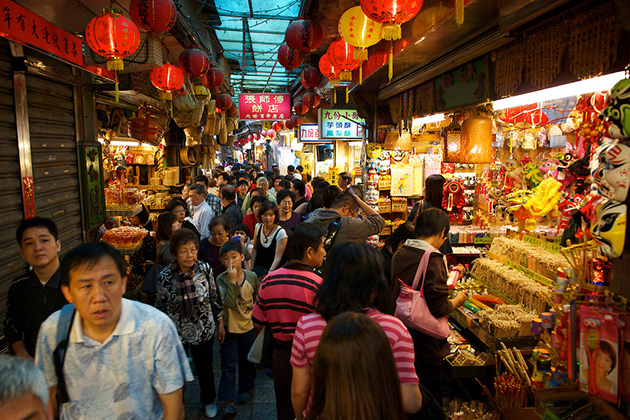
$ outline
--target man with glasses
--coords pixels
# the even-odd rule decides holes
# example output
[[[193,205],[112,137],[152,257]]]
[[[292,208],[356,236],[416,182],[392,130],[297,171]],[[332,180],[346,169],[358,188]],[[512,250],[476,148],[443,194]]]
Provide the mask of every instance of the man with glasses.
[[[210,236],[209,225],[210,221],[215,215],[209,205],[205,200],[206,196],[206,190],[204,186],[200,184],[192,184],[190,188],[189,196],[193,209],[193,219],[202,240]]]

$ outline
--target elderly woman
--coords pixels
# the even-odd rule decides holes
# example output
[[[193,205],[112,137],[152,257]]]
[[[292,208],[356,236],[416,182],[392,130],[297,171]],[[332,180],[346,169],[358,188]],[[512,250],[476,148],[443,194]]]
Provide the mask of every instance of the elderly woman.
[[[206,416],[211,418],[217,415],[217,407],[215,402],[216,394],[213,367],[213,342],[216,334],[219,343],[223,341],[225,331],[221,317],[222,305],[212,270],[208,264],[196,259],[200,241],[192,231],[182,228],[174,233],[170,239],[169,250],[175,261],[163,270],[158,276],[155,306],[169,316],[175,324],[182,343],[189,346],[200,384],[200,397]]]
[[[295,196],[293,192],[285,189],[278,192],[277,195],[277,200],[279,204],[279,215],[278,224],[288,232],[295,226],[300,223],[302,219],[300,215],[292,210],[293,205]]]

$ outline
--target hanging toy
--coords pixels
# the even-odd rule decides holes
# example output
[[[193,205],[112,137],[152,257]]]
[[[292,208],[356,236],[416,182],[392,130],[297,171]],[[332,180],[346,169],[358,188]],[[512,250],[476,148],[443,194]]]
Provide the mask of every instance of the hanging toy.
[[[625,237],[627,218],[627,205],[612,201],[606,201],[597,207],[596,213],[597,217],[597,221],[595,225],[591,227],[591,231],[595,240],[598,245],[598,250],[601,254],[611,258],[618,258],[622,255],[625,243]]]
[[[466,200],[464,194],[464,186],[461,180],[453,179],[444,183],[442,206],[447,212],[452,223],[461,223],[463,220],[462,208],[466,205]]]
[[[616,84],[610,91],[607,96],[609,103],[600,114],[600,117],[606,120],[605,126],[609,137],[614,138],[626,138],[630,137],[630,79],[623,79]]]
[[[522,168],[522,172],[524,177],[532,186],[532,188],[536,188],[541,183],[544,178],[543,173],[541,172],[536,164],[532,162],[529,162],[524,164]]]
[[[569,228],[570,221],[572,220],[572,216],[574,212],[579,210],[581,206],[584,201],[584,197],[578,194],[572,197],[563,199],[558,205],[560,220],[557,228],[557,232],[560,232],[561,229],[565,229]]]
[[[558,202],[561,196],[560,190],[561,184],[552,178],[547,178],[541,182],[539,186],[532,191],[520,190],[515,191],[509,195],[507,199],[508,205],[507,211],[513,214],[519,221],[519,227],[529,231],[534,230],[536,226],[536,219],[550,213],[551,217],[556,217],[558,212]]]
[[[630,185],[630,148],[619,141],[616,141],[602,148],[598,157],[599,166],[593,172],[593,176],[597,185],[601,195],[609,199],[621,202],[625,202],[628,196],[628,192]]]

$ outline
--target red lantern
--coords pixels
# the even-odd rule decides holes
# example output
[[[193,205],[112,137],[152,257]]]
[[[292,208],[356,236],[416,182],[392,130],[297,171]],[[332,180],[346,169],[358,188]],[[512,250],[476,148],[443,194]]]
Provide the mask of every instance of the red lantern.
[[[267,137],[272,138],[272,139],[275,138],[276,134],[275,130],[272,129],[267,131]]]
[[[129,11],[131,19],[137,26],[150,33],[160,33],[165,32],[172,28],[176,20],[176,8],[173,0],[131,0],[129,7]]]
[[[232,103],[232,104],[228,110],[228,113],[233,116],[238,116],[238,108],[235,103]]]
[[[272,128],[274,131],[278,131],[279,130],[278,125],[278,124],[279,123],[275,122],[273,123],[272,124]]]
[[[250,133],[247,137],[247,141],[250,142],[254,140],[254,136],[251,134]]]
[[[292,120],[290,119],[285,121],[285,128],[290,129],[290,130],[294,128],[294,124]]]
[[[318,87],[322,81],[322,76],[316,68],[312,66],[306,66],[303,70],[301,74],[301,82],[302,86],[306,89]]]
[[[285,122],[283,121],[279,121],[277,123],[278,125],[278,129],[275,131],[283,130],[281,129],[285,128]]]
[[[340,82],[339,77],[340,70],[335,67],[332,63],[327,53],[320,58],[319,63],[319,68],[323,76],[327,77],[329,79],[331,87],[339,86]]]
[[[321,26],[317,22],[306,17],[299,17],[297,20],[288,25],[285,36],[285,41],[290,48],[299,52],[308,53],[317,49],[321,44],[323,40],[323,31]]]
[[[182,88],[184,81],[184,74],[178,67],[168,63],[162,65],[162,67],[151,70],[150,75],[150,80],[155,87],[163,92],[163,99],[171,100],[172,96],[171,92],[176,92]]]
[[[260,140],[261,137],[259,133],[254,133],[253,136],[254,140]]]
[[[316,108],[320,105],[321,98],[317,93],[311,92],[307,92],[302,98],[302,103],[308,107],[311,108]]]
[[[340,79],[342,81],[352,81],[352,70],[356,69],[360,66],[361,62],[360,60],[354,58],[354,47],[342,39],[339,39],[330,44],[327,53],[329,58],[333,65],[341,70]]]
[[[289,70],[295,69],[302,65],[303,62],[298,51],[296,51],[288,47],[287,43],[283,43],[280,47],[278,53],[278,60],[283,67]]]
[[[423,0],[391,0],[378,2],[369,0],[360,0],[361,7],[366,16],[370,19],[383,24],[382,29],[382,38],[386,40],[396,40],[401,38],[401,24],[410,20],[419,12],[423,4]]]
[[[107,70],[124,70],[124,65],[122,59],[136,52],[139,47],[140,41],[140,34],[135,24],[130,20],[124,17],[119,13],[112,10],[94,18],[88,23],[85,34],[86,40],[90,48],[99,55],[107,58]]]
[[[290,120],[292,123],[294,127],[299,127],[303,122],[303,117],[297,115],[293,115]]]
[[[224,75],[219,69],[215,67],[216,68],[210,68],[207,73],[203,74],[201,77],[201,81],[203,85],[209,89],[217,88],[223,83],[224,79]]]
[[[263,138],[267,136],[267,130],[263,129],[260,133]]]
[[[301,102],[296,102],[293,107],[293,110],[299,115],[303,115],[307,113],[309,109],[310,108]]]
[[[210,59],[206,53],[197,47],[193,47],[184,50],[179,56],[178,63],[181,70],[187,75],[191,77],[196,77],[205,74],[210,69]]]
[[[104,68],[92,65],[89,65],[85,67],[87,70],[100,76],[103,77],[113,80],[115,80],[116,76],[113,71],[110,71]]]
[[[220,94],[217,98],[215,104],[216,108],[221,109],[219,110],[224,111],[228,109],[232,106],[233,102],[232,98],[227,94]]]

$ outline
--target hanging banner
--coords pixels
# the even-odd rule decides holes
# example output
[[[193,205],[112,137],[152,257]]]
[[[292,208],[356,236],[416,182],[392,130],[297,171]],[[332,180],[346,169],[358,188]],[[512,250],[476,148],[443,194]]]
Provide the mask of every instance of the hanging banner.
[[[0,22],[0,35],[24,45],[36,47],[80,66],[84,66],[83,51],[83,44],[80,39],[42,18],[20,5],[9,0],[0,0],[1,17]]]
[[[291,101],[290,94],[239,94],[239,119],[244,120],[264,120],[273,121],[291,118]]]

